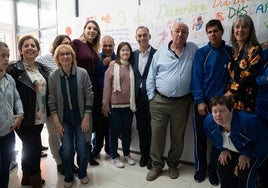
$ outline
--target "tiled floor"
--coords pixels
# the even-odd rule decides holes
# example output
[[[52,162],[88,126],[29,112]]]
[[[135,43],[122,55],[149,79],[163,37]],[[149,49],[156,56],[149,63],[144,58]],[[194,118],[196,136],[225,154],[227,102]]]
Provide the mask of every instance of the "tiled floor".
[[[88,174],[91,181],[86,185],[81,185],[79,179],[75,176],[75,182],[73,188],[83,187],[106,188],[163,188],[174,188],[172,187],[181,188],[202,188],[215,187],[210,185],[207,179],[201,183],[196,183],[193,178],[194,168],[188,165],[180,165],[179,170],[180,176],[176,179],[169,179],[167,171],[167,167],[165,167],[163,174],[159,178],[154,181],[150,182],[146,181],[145,177],[148,171],[146,168],[139,167],[138,163],[134,166],[130,166],[126,164],[125,168],[119,169],[113,166],[110,161],[104,159],[104,154],[101,154],[99,161],[100,162],[100,166],[88,166]],[[51,151],[45,151],[48,153],[48,157],[42,159],[41,164],[42,176],[46,181],[44,188],[63,188],[63,176],[58,173],[56,169],[56,164],[50,152]],[[30,186],[20,186],[21,177],[20,160],[21,153],[19,152],[17,159],[19,167],[10,174],[9,188],[28,187]],[[47,132],[46,128],[42,131],[43,145],[48,146],[47,139]],[[17,148],[20,152],[21,145],[19,139],[17,139]],[[133,158],[138,161],[140,156],[136,154],[132,154]]]

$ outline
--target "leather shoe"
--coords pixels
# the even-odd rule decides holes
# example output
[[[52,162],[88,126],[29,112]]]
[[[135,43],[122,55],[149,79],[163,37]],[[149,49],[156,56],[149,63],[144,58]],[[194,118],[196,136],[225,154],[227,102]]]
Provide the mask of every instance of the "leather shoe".
[[[41,146],[41,150],[44,151],[44,150],[48,150],[48,147],[44,146]]]
[[[210,184],[214,186],[218,186],[219,184],[219,178],[216,172],[212,172],[214,173],[209,173],[209,180]]]
[[[47,153],[44,153],[42,150],[41,154],[41,158],[47,157]]]
[[[57,170],[61,175],[65,175],[65,172],[63,168],[62,164],[58,164],[60,165],[57,165]]]
[[[99,165],[99,162],[95,160],[95,159],[90,157],[89,161],[90,165],[94,166]]]
[[[200,183],[204,181],[205,179],[205,171],[199,170],[200,171],[196,171],[194,175],[194,178],[197,183]]]
[[[170,165],[169,170],[169,176],[171,179],[175,179],[178,178],[179,175],[177,167],[171,167]]]
[[[22,179],[21,184],[22,185],[27,185],[25,186],[30,185],[32,185],[30,178],[29,181],[23,181]],[[40,182],[43,186],[45,184],[45,180],[41,178],[41,182]]]
[[[63,168],[62,164],[58,164],[60,165],[57,165],[57,170],[61,175],[65,175],[65,172]],[[78,172],[78,168],[74,163],[73,168],[73,173],[77,174]]]
[[[151,170],[147,173],[146,180],[148,181],[152,181],[158,178],[159,176],[162,172],[162,170],[154,166],[153,166]]]

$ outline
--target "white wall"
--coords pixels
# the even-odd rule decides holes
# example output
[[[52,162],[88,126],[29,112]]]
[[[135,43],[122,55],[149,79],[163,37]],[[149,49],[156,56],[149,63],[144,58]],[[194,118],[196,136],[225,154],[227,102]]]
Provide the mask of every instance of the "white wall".
[[[84,17],[82,16],[87,16],[93,13],[98,12],[109,12],[112,10],[119,10],[123,8],[130,7],[136,7],[138,4],[138,0],[124,0],[126,1],[120,0],[114,0],[110,1],[104,0],[83,0],[79,1],[79,16]]]
[[[65,32],[66,27],[69,26],[72,30],[71,37],[76,38],[81,34],[83,25],[87,19],[94,19],[99,23],[103,35],[110,34],[115,38],[117,44],[123,40],[129,41],[133,46],[134,49],[138,47],[134,37],[136,27],[140,25],[147,25],[151,31],[152,37],[151,44],[157,48],[161,46],[170,39],[170,27],[174,21],[181,21],[186,22],[190,29],[189,40],[195,42],[197,45],[202,46],[207,43],[207,38],[205,32],[205,25],[211,18],[216,18],[221,20],[225,29],[225,32],[223,37],[228,43],[229,39],[231,26],[234,17],[239,13],[247,13],[253,18],[259,41],[263,42],[268,39],[268,23],[267,18],[268,8],[268,4],[267,0],[256,0],[252,1],[238,0],[233,1],[213,0],[194,1],[176,0],[140,0],[141,7],[138,4],[139,0],[122,1],[118,0],[109,1],[105,0],[79,0],[79,18],[74,18],[74,0],[68,0],[64,1],[58,1],[58,15],[59,33]],[[194,25],[198,16],[202,17],[203,23],[200,29],[198,31]]]

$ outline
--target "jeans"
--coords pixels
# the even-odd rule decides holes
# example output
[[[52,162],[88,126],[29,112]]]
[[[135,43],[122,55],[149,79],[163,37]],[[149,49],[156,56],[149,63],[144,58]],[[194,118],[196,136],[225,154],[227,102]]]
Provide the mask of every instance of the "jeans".
[[[128,156],[130,152],[131,134],[132,123],[133,117],[133,112],[129,109],[131,108],[111,108],[111,113],[109,117],[109,126],[110,142],[110,146],[111,158],[114,159],[118,157],[119,157],[119,155],[117,151],[118,147],[118,137],[121,130],[123,152],[124,156]]]
[[[84,178],[87,174],[87,168],[89,156],[89,152],[84,134],[82,131],[81,126],[81,121],[77,121],[76,113],[74,113],[71,111],[66,112],[65,110],[64,115],[63,124],[64,132],[63,136],[61,140],[62,144],[59,151],[59,155],[60,155],[63,167],[65,171],[65,176],[64,181],[67,182],[71,182],[74,180],[73,169],[75,150],[77,153],[77,163],[79,168],[78,171],[78,178],[80,179]]]
[[[15,136],[14,131],[13,131],[8,134],[4,136],[0,137],[0,187],[3,188],[8,188],[9,178],[9,170],[10,164],[13,158],[15,145]]]

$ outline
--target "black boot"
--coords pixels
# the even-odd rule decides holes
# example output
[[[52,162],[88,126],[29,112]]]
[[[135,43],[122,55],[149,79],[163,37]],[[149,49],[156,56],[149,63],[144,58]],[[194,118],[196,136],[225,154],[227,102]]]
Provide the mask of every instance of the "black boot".
[[[92,155],[92,146],[90,142],[86,143],[88,144],[89,150],[89,164],[93,166],[99,165],[99,162],[95,160],[93,156]]]
[[[32,188],[42,188],[42,179],[40,173],[38,173],[32,176],[30,176],[30,177]]]
[[[30,176],[27,170],[22,170],[22,176],[21,185],[31,185]]]

